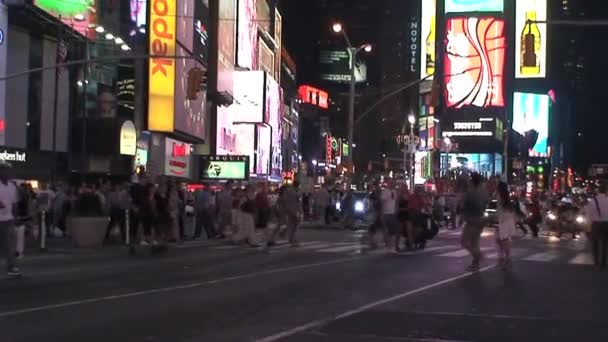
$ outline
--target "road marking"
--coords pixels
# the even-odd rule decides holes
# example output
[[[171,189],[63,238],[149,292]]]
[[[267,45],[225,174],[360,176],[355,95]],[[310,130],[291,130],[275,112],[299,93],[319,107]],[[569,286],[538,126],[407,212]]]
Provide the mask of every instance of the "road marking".
[[[334,253],[345,252],[364,248],[368,247],[359,243],[355,243],[349,245],[330,248],[321,249],[317,250],[317,252],[326,253]]]
[[[528,261],[547,262],[555,259],[558,258],[558,254],[556,252],[552,251],[547,251],[549,252],[538,253],[534,254],[523,259],[523,260]]]
[[[467,250],[463,249],[459,249],[459,250],[438,255],[438,256],[443,257],[464,257],[470,254],[469,253]]]
[[[357,314],[377,307],[386,304],[426,291],[438,287],[466,278],[470,277],[473,273],[468,272],[463,274],[442,280],[419,288],[398,294],[397,295],[380,300],[364,305],[336,316],[310,322],[291,329],[280,332],[273,335],[254,340],[254,342],[274,342],[307,330],[313,329],[337,320],[349,317]],[[485,272],[496,267],[494,264],[480,269],[478,273]]]
[[[88,304],[92,304],[141,296],[164,293],[172,292],[197,288],[209,285],[213,285],[231,281],[249,279],[262,276],[309,269],[317,267],[332,265],[354,261],[359,261],[360,258],[349,257],[323,262],[273,269],[211,280],[182,285],[159,288],[126,293],[123,294],[91,298],[41,306],[2,312],[0,312],[0,319],[4,318],[17,316],[31,313],[40,312]]]
[[[589,253],[579,253],[576,257],[572,258],[569,262],[569,264],[582,265],[593,265],[594,261],[592,255]]]

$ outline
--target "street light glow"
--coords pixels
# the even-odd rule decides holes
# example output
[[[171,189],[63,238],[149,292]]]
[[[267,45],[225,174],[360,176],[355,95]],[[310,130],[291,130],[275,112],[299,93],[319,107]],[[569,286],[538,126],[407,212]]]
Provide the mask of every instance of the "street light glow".
[[[334,23],[332,28],[335,33],[339,33],[342,32],[343,28],[341,24],[339,23]]]
[[[114,38],[113,34],[112,34],[108,32],[105,36],[106,40],[113,40]]]
[[[115,38],[115,43],[118,45],[122,45],[124,42],[122,38],[118,37]]]
[[[317,161],[318,160],[314,159],[313,158],[312,163],[315,167],[317,165]]]
[[[81,22],[85,20],[85,16],[82,14],[77,14],[74,16],[74,20],[77,21]]]
[[[372,50],[372,45],[370,44],[366,44],[364,47],[364,51],[368,53],[370,53]]]
[[[408,121],[412,126],[415,122],[415,116],[412,114],[411,113],[408,117]]]
[[[97,26],[95,29],[96,32],[99,33],[103,33],[105,30],[103,26]]]
[[[121,48],[123,51],[127,51],[131,49],[130,48],[127,44],[123,44],[122,43]]]

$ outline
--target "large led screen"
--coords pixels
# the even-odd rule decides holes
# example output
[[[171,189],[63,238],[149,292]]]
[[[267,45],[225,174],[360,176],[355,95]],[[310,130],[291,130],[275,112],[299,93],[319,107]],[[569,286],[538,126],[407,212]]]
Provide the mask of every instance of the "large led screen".
[[[65,24],[81,34],[91,39],[95,39],[95,30],[89,28],[89,26],[94,26],[96,23],[97,14],[96,16],[96,0],[72,0],[68,1],[62,0],[34,0],[33,4],[51,15],[59,19]]]
[[[180,58],[176,60],[176,85],[175,108],[175,130],[179,131],[200,139],[205,139],[206,99],[206,91],[200,91],[197,96],[197,100],[189,100],[187,96],[188,74],[191,69],[196,68],[205,69],[205,67],[193,59]],[[187,51],[178,45],[177,48],[178,56],[188,56]]]
[[[435,51],[436,43],[436,0],[421,0],[422,4],[421,25],[421,36],[423,40],[420,45],[421,49],[420,58],[420,70],[421,72],[420,77],[421,79],[434,74],[435,70],[436,55]],[[433,79],[432,75],[429,79]]]
[[[240,0],[238,3],[238,40],[237,63],[238,66],[252,70],[257,69],[257,42],[258,28],[256,0]]]
[[[503,90],[505,58],[505,42],[504,21],[496,18],[459,17],[448,19],[445,60],[446,103],[448,107],[460,108],[464,106],[473,106],[482,108],[489,107],[504,107],[505,103]]]
[[[282,168],[282,152],[281,148],[282,128],[282,114],[283,106],[282,91],[279,84],[269,75],[266,75],[266,91],[264,119],[272,128],[272,149],[271,174],[276,176],[281,174]]]
[[[524,136],[534,136],[536,131],[538,137],[533,147],[528,154],[533,157],[546,157],[548,152],[549,121],[550,97],[546,95],[515,92],[513,106],[513,122],[512,127],[515,131]]]
[[[236,21],[231,19],[236,18],[236,4],[235,0],[224,0],[219,2],[219,12],[220,18],[224,18],[227,20],[220,20],[218,25],[219,37],[223,38],[218,39],[218,82],[217,87],[219,92],[228,92],[232,94],[233,89],[233,71],[236,60],[235,54],[236,30]],[[227,107],[218,107],[218,111],[225,109]]]
[[[265,126],[259,125],[257,128],[257,153],[256,170],[256,174],[263,175],[268,175],[270,170],[270,166],[272,134],[272,128],[269,126]]]
[[[193,41],[193,53],[197,59],[206,64],[209,56],[209,34],[208,30],[209,18],[209,7],[208,0],[195,0],[195,9]]]
[[[138,28],[145,28],[147,21],[147,0],[130,0],[130,15],[132,23]]]
[[[515,25],[517,35],[515,41],[515,78],[542,78],[546,77],[547,37],[547,31],[546,24],[540,24],[534,23],[527,25],[527,20],[536,21],[534,20],[543,21],[547,20],[547,0],[538,0],[531,1],[516,0],[516,16]]]
[[[179,19],[177,22],[177,41],[190,52],[193,50],[193,42],[194,38],[193,31],[194,21],[195,7],[194,0],[177,0],[177,11]]]
[[[217,123],[217,153],[228,155],[244,155],[249,156],[251,161],[255,161],[255,141],[256,123],[263,123],[264,91],[264,72],[260,71],[238,71],[233,73],[234,81],[234,91],[233,89],[234,103],[230,107],[224,108],[220,113],[218,110]],[[253,169],[255,162],[250,162],[250,168],[251,172],[256,172]]]
[[[445,13],[457,13],[480,12],[503,12],[504,5],[502,0],[445,0]]]
[[[350,82],[350,53],[345,49],[340,49],[328,48],[320,51],[319,56],[320,79],[324,81],[339,83],[346,83]],[[363,82],[367,81],[367,66],[362,57],[358,54],[356,58],[355,78],[356,82]]]

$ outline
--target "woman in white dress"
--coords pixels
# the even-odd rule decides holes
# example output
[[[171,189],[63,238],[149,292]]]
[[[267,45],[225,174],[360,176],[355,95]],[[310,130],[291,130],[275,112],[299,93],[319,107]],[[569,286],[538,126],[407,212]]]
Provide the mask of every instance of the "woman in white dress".
[[[496,238],[499,251],[499,266],[505,269],[510,268],[512,263],[511,258],[511,240],[516,228],[516,213],[515,208],[510,198],[507,183],[501,182],[498,186],[497,190],[498,194],[498,226],[496,234]]]

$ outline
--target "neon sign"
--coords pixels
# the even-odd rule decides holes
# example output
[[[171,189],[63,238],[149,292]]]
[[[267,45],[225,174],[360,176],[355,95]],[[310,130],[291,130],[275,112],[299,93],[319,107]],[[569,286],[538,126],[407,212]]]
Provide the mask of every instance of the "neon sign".
[[[466,106],[473,106],[482,108],[491,107],[504,107],[505,103],[504,97],[503,80],[505,61],[505,42],[504,21],[496,18],[459,17],[447,20],[447,40],[445,58],[445,71],[446,103],[448,107],[459,108]]]
[[[324,109],[328,109],[328,104],[329,96],[327,92],[308,85],[303,85],[298,88],[299,99],[305,103],[312,104]]]

